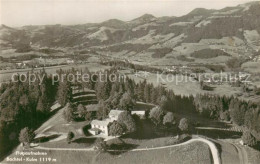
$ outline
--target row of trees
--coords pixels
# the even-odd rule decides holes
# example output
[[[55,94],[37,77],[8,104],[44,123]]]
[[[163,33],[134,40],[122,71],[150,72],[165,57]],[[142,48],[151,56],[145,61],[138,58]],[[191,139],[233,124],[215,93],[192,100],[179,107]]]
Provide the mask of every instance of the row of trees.
[[[156,125],[162,123],[165,125],[174,124],[175,121],[173,113],[184,113],[197,112],[202,115],[214,119],[230,120],[239,125],[245,125],[252,131],[259,133],[260,131],[259,125],[260,119],[259,105],[251,102],[242,101],[233,97],[220,96],[207,94],[203,95],[189,96],[183,96],[175,95],[172,90],[167,90],[161,86],[155,86],[152,84],[145,81],[137,83],[128,78],[116,82],[112,82],[108,79],[102,81],[99,76],[93,76],[96,80],[90,79],[90,81],[75,85],[80,85],[91,89],[95,89],[99,102],[97,106],[98,110],[97,115],[98,119],[105,119],[111,109],[119,108],[128,111],[136,107],[136,101],[139,101],[156,104],[158,109],[153,109],[150,113],[150,117]],[[56,94],[56,98],[61,105],[64,105],[71,100],[72,94],[71,88],[72,84],[64,79],[62,83],[51,85],[50,79],[47,75],[41,86],[37,80],[33,85],[28,85],[28,83],[13,83],[5,84],[0,88],[1,98],[1,123],[0,130],[5,132],[0,132],[2,138],[10,138],[11,131],[8,132],[8,128],[16,126],[19,130],[25,126],[32,127],[36,124],[34,118],[38,119],[44,115],[48,114],[50,105],[55,99]],[[85,119],[91,119],[91,115],[83,112],[86,111],[82,105],[75,106],[69,103],[69,107],[65,114],[68,121],[75,118],[74,111],[83,111],[82,115],[84,115]],[[122,122],[113,123],[113,128],[123,133],[128,127]],[[112,69],[107,72],[108,75],[116,72],[116,69]],[[69,73],[67,72],[59,71],[59,73]],[[20,121],[24,118],[28,121]],[[75,69],[69,72],[76,72]],[[46,74],[44,71],[40,73]]]
[[[229,121],[231,120],[234,123],[240,126],[244,125],[249,128],[249,129],[258,133],[260,132],[260,104],[258,103],[254,103],[250,101],[244,101],[240,99],[232,97],[205,94],[203,95],[196,95],[194,99],[195,108],[197,112],[204,116],[214,119]]]
[[[151,83],[147,83],[145,80],[137,83],[131,79],[127,78],[116,82],[112,82],[108,79],[102,82],[90,82],[96,91],[99,102],[99,107],[100,109],[98,113],[98,118],[105,118],[111,109],[118,108],[125,110],[129,110],[134,108],[136,104],[135,101],[140,101],[150,103],[157,105],[166,113],[168,112],[187,113],[195,112],[200,114],[203,116],[208,117],[213,119],[231,121],[238,125],[244,125],[248,127],[251,131],[260,132],[260,111],[259,113],[260,104],[249,101],[244,101],[231,96],[231,97],[207,94],[199,94],[195,96],[185,96],[175,95],[172,90],[167,90],[161,86],[155,86]],[[116,73],[116,69],[114,68],[108,72],[108,76],[111,73]]]

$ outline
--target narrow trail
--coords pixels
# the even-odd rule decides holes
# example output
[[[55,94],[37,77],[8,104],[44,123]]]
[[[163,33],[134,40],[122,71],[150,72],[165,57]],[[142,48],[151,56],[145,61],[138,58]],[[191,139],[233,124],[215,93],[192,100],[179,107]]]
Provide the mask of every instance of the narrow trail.
[[[146,151],[157,150],[161,149],[170,148],[181,146],[189,144],[193,142],[197,142],[198,141],[206,143],[209,147],[211,151],[214,163],[215,164],[221,164],[220,156],[218,151],[217,148],[214,143],[206,139],[202,138],[195,138],[190,140],[189,140],[183,143],[178,144],[174,145],[165,146],[152,148],[142,148],[129,150],[129,152]],[[79,149],[75,148],[49,148],[38,146],[39,147],[35,147],[35,149],[48,150],[68,151],[95,151],[94,148],[83,148]],[[111,152],[114,151],[125,151],[123,150],[107,150]]]
[[[93,146],[92,148],[50,148],[39,146],[35,147],[33,148],[35,149],[46,150],[50,150],[65,151],[94,151],[94,150]]]
[[[248,163],[248,160],[246,150],[245,152],[244,148],[242,148],[232,143],[230,143],[231,145],[235,147],[238,153],[240,164],[244,164]]]

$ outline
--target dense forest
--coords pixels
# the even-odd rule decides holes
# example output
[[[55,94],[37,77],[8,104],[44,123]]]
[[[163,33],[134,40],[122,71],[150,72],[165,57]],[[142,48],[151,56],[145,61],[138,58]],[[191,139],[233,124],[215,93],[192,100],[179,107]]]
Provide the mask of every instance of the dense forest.
[[[208,94],[201,94],[194,96],[185,96],[175,95],[173,91],[165,89],[163,86],[155,86],[152,84],[145,81],[137,83],[133,80],[127,77],[119,82],[113,82],[109,81],[109,78],[100,80],[97,76],[97,81],[96,83],[92,81],[87,84],[81,84],[86,85],[92,89],[96,90],[97,97],[101,105],[100,109],[102,114],[101,115],[105,116],[112,109],[118,108],[129,110],[135,106],[134,102],[138,101],[150,103],[160,106],[165,112],[186,113],[196,113],[208,118],[214,119],[216,120],[231,121],[235,124],[240,126],[244,126],[251,130],[254,135],[259,135],[260,131],[260,103],[254,103],[250,101],[246,101],[236,98],[232,96],[231,97]],[[117,74],[116,68],[112,68],[111,70],[107,71],[107,77],[109,77],[109,74]],[[126,104],[128,104],[127,108]]]
[[[242,126],[246,126],[259,140],[260,128],[260,104],[245,101],[232,97],[221,96],[208,94],[192,96],[185,96],[175,95],[173,91],[165,89],[163,86],[155,86],[145,80],[137,83],[131,78],[119,76],[116,67],[112,67],[114,68],[101,72],[107,76],[98,76],[98,73],[92,73],[85,69],[83,74],[88,74],[92,78],[85,82],[78,82],[70,80],[66,75],[63,80],[52,85],[51,78],[43,71],[35,74],[46,74],[46,75],[41,85],[37,79],[33,84],[18,82],[11,82],[7,84],[2,84],[0,91],[1,96],[0,123],[0,143],[1,153],[8,151],[14,145],[18,143],[18,136],[19,132],[22,128],[27,127],[34,129],[42,123],[50,114],[50,107],[56,99],[63,107],[66,103],[71,101],[71,88],[75,85],[95,90],[98,101],[98,110],[97,115],[98,119],[102,119],[106,117],[111,109],[119,108],[123,110],[129,110],[133,109],[138,101],[150,103],[160,106],[166,114],[167,112],[180,113],[196,113],[208,118],[219,120],[231,121],[236,124]],[[59,75],[68,73],[76,75],[77,70],[73,69],[69,71],[56,71]],[[112,82],[111,75],[118,79]]]
[[[1,99],[0,106],[0,156],[9,151],[13,146],[17,145],[18,141],[18,136],[21,129],[25,127],[29,127],[34,129],[42,123],[50,114],[50,107],[55,100],[56,91],[57,85],[52,85],[51,78],[47,76],[46,72],[44,70],[40,72],[30,72],[30,74],[35,74],[36,77],[44,77],[41,82],[39,78],[36,79],[34,83],[29,83],[28,79],[24,82],[20,82],[26,79],[17,79],[18,82],[2,83],[0,90]]]

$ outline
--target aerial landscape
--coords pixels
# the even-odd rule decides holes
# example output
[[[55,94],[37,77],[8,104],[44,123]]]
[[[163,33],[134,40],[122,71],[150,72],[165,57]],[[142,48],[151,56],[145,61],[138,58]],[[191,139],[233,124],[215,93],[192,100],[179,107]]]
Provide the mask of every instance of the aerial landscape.
[[[196,8],[181,16],[162,16],[158,17],[148,13],[127,21],[115,18],[98,23],[92,23],[65,25],[61,24],[12,26],[1,24],[0,29],[0,163],[44,163],[133,164],[192,164],[196,163],[209,164],[260,164],[260,158],[260,1],[247,2],[218,9]]]

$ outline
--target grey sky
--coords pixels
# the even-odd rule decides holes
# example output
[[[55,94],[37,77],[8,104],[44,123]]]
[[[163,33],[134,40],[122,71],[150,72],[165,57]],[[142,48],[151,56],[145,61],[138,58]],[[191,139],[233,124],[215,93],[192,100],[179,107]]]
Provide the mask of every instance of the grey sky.
[[[249,0],[1,0],[0,16],[0,23],[10,26],[35,25],[52,24],[81,24],[95,22],[102,22],[102,21],[115,18],[126,21],[133,19],[147,13],[151,14],[157,17],[164,16],[180,16],[186,14],[195,8],[219,9],[228,6],[235,6],[244,3],[249,2]]]

